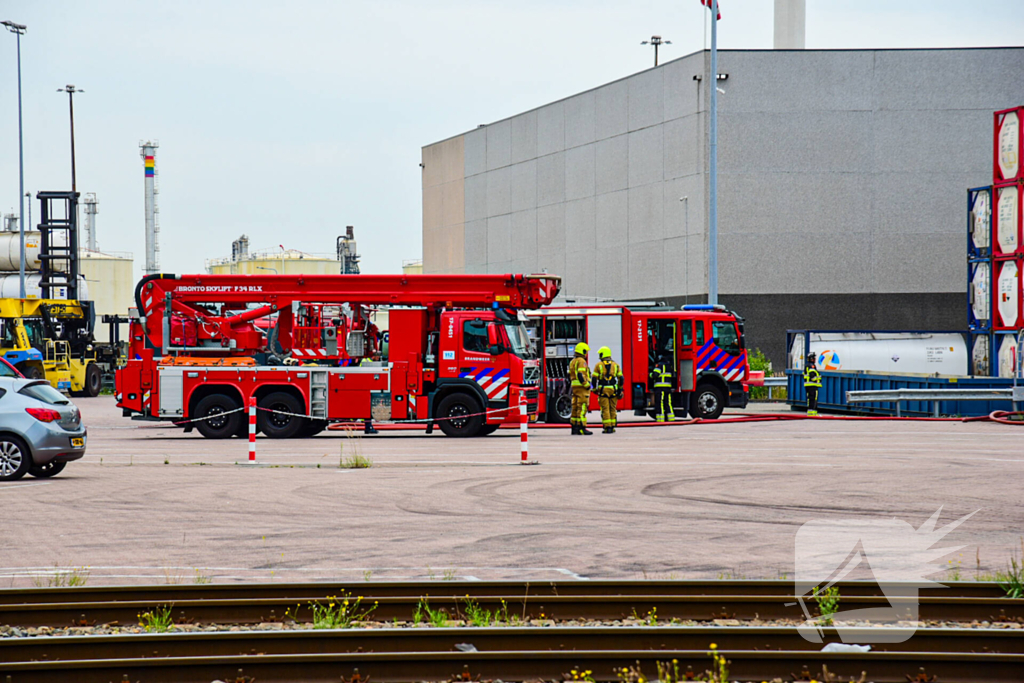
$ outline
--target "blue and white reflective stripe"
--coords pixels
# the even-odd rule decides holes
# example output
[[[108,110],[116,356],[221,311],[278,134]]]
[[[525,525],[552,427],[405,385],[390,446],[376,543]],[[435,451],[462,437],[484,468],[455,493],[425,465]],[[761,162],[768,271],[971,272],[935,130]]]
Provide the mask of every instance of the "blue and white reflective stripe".
[[[697,367],[698,373],[715,368],[725,379],[729,381],[742,379],[746,363],[746,350],[737,355],[733,356],[716,346],[713,341],[709,341],[697,352]]]
[[[494,400],[505,398],[508,392],[508,388],[507,384],[509,371],[507,369],[497,370],[493,368],[482,368],[473,367],[460,372],[459,377],[473,380],[480,385],[489,399]]]

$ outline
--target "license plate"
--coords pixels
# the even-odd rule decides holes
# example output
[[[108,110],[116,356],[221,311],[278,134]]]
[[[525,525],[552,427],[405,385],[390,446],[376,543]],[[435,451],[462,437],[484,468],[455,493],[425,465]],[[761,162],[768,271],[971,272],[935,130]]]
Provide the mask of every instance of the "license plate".
[[[71,438],[71,446],[74,448],[85,448],[85,437],[78,437],[76,438]]]

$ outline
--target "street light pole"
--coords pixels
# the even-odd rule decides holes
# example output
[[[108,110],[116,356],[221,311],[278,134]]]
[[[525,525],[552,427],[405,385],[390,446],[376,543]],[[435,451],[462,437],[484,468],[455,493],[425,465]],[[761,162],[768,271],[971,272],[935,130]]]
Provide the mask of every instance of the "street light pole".
[[[653,45],[654,49],[654,66],[657,67],[659,62],[658,55],[659,46],[663,44],[667,45],[671,44],[671,40],[663,40],[661,36],[655,35],[649,40],[641,41],[641,45]]]
[[[73,95],[85,91],[77,88],[73,85],[66,85],[65,87],[57,90],[57,92],[66,92],[69,96],[70,130],[71,152],[72,188],[72,192],[77,192],[76,181],[75,147],[74,130]]]
[[[708,0],[707,4],[711,10],[711,45],[710,66],[711,72],[710,85],[710,110],[709,153],[710,158],[709,179],[709,236],[708,259],[708,304],[718,305],[718,237],[717,214],[717,86],[718,79],[717,52],[718,0]]]
[[[22,113],[22,88],[20,50],[20,38],[26,31],[27,27],[8,20],[0,23],[17,36],[18,100],[19,150],[19,183],[20,190],[19,205],[20,254],[19,265],[20,299],[26,298],[25,272],[25,262],[26,258],[25,243],[24,198],[23,130]]]

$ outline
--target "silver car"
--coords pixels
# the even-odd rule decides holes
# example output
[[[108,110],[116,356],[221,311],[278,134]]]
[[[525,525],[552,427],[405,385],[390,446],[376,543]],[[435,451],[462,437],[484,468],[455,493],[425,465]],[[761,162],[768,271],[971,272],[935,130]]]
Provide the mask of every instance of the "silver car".
[[[67,462],[83,458],[86,447],[86,429],[82,423],[80,411],[68,398],[54,389],[44,380],[22,378],[6,364],[0,364],[0,481],[17,480],[27,473],[37,477],[52,477],[63,470]]]

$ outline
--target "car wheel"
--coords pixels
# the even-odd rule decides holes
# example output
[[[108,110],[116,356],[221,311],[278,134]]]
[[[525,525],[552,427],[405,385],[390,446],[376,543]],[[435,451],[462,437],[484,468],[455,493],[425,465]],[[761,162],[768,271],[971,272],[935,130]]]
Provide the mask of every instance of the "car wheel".
[[[224,439],[229,438],[238,432],[243,421],[242,412],[231,412],[239,407],[234,399],[224,394],[212,394],[201,399],[196,408],[194,418],[199,419],[195,424],[197,429],[204,437],[214,439]]]
[[[571,418],[572,408],[572,397],[568,394],[561,394],[553,398],[550,403],[547,413],[547,423],[565,424],[569,422]]]
[[[472,437],[478,434],[483,423],[483,416],[478,414],[482,412],[479,402],[470,395],[461,392],[448,395],[439,404],[436,413],[440,428],[445,435],[452,437]]]
[[[298,435],[306,422],[306,418],[300,416],[304,411],[300,402],[291,394],[283,392],[275,392],[269,394],[259,401],[259,408],[264,409],[257,412],[257,427],[266,437],[276,439],[291,438]],[[286,415],[281,413],[292,413],[292,415]]]
[[[84,395],[91,397],[95,397],[99,395],[102,387],[103,372],[96,363],[89,363],[86,369],[84,385]]]
[[[29,474],[37,478],[48,478],[58,475],[66,466],[67,462],[59,462],[51,461],[43,465],[34,465],[29,470]]]
[[[23,440],[13,435],[2,435],[0,439],[0,481],[10,481],[22,478],[29,470],[32,465],[31,455]]]
[[[721,415],[724,408],[724,399],[720,390],[712,384],[704,384],[698,386],[696,391],[691,399],[691,407],[690,412],[693,417],[704,419],[716,419]]]
[[[18,368],[26,379],[44,379],[45,377],[43,370],[34,365],[25,365]]]

